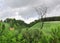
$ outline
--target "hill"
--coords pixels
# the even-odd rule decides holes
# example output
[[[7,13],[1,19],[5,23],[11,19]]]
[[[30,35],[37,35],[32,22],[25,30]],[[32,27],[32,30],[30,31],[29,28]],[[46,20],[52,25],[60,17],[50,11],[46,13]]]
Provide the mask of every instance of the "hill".
[[[27,24],[19,20],[15,20],[13,19],[9,20],[8,18],[8,21],[0,22],[0,43],[60,43],[60,21],[50,21],[44,22],[42,30],[41,28],[41,24],[40,20],[38,20],[34,22],[30,23],[32,24]]]

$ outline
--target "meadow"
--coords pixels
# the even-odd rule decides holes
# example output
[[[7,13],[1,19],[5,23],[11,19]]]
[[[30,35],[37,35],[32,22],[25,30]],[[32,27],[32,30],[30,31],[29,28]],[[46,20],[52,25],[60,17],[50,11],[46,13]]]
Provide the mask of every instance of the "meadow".
[[[60,21],[51,21],[49,22],[44,22],[42,30],[41,27],[41,22],[38,22],[31,26],[26,26],[22,24],[18,24],[18,23],[13,25],[12,23],[13,27],[9,26],[12,24],[4,22],[0,22],[0,43],[60,43]],[[28,23],[28,25],[29,25],[29,24]]]

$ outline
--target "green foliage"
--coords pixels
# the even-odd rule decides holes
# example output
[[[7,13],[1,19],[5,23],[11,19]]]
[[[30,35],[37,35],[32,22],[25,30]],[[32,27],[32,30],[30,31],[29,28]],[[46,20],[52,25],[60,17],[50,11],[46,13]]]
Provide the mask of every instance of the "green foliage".
[[[22,21],[21,22],[19,20],[15,21],[15,19],[14,20],[12,20],[12,22],[9,23],[6,23],[7,22],[3,23],[2,22],[0,23],[0,43],[60,43],[60,22],[44,22],[44,27],[42,29],[40,29],[41,23],[40,22],[36,21],[36,23],[33,23],[33,24],[31,23],[31,24],[25,24]],[[10,30],[10,27],[11,27],[11,23],[13,24],[13,28],[14,28],[14,30]],[[27,25],[29,25],[28,27]],[[31,27],[30,25],[32,25]],[[38,23],[37,22],[38,22]],[[26,26],[25,25],[26,25]]]

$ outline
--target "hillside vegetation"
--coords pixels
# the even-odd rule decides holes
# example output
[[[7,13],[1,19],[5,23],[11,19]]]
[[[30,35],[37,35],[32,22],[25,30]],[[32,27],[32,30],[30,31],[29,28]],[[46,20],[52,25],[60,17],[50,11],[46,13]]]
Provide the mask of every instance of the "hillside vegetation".
[[[9,19],[7,20],[3,21],[5,22],[0,22],[0,43],[60,43],[60,21],[56,21],[44,22],[43,28],[41,29],[40,30],[41,26],[41,22],[39,20],[34,22],[30,24],[27,24],[22,21],[17,20],[13,19],[14,20],[10,19],[12,20]],[[10,21],[9,22],[9,20],[10,20]]]

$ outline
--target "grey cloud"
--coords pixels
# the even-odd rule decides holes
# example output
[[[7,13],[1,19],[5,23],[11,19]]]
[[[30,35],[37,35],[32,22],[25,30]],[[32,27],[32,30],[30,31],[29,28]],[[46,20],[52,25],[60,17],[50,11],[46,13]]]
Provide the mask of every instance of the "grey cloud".
[[[6,0],[6,2],[8,5],[9,6],[16,7],[20,7],[24,6],[37,4],[38,2],[41,3],[39,0]]]
[[[59,4],[60,4],[60,0],[6,0],[7,5],[13,7],[18,7],[27,6],[31,5],[29,6],[34,6],[41,5],[41,4],[51,7],[49,6],[53,6]]]
[[[19,16],[20,14],[22,18],[26,19],[38,17],[37,18],[39,17],[35,11],[34,9],[29,9],[23,12],[19,13]]]
[[[60,16],[60,5],[57,5],[53,10],[46,14],[46,17],[51,17],[56,16]]]
[[[48,12],[49,12],[54,9],[55,6],[56,8],[56,5],[60,5],[60,0],[6,0],[7,5],[10,7],[14,8],[18,8],[28,6],[31,8],[32,7],[36,7],[42,5],[48,7]]]
[[[48,7],[48,13],[46,13],[51,15],[56,13],[53,12],[58,12],[55,14],[59,14],[59,12],[60,10],[56,11],[54,11],[58,8],[55,7],[58,5],[60,5],[60,0],[1,0],[0,3],[0,18],[4,19],[3,18],[11,17],[15,16],[16,18],[16,15],[21,16],[21,18],[23,18],[25,22],[27,19],[34,18],[38,18],[39,16],[38,17],[37,13],[34,8],[35,7],[39,6],[40,8],[40,5]],[[60,9],[59,7],[58,10],[59,9]],[[19,16],[18,18],[20,18]],[[1,3],[1,1],[2,1],[2,2]]]

